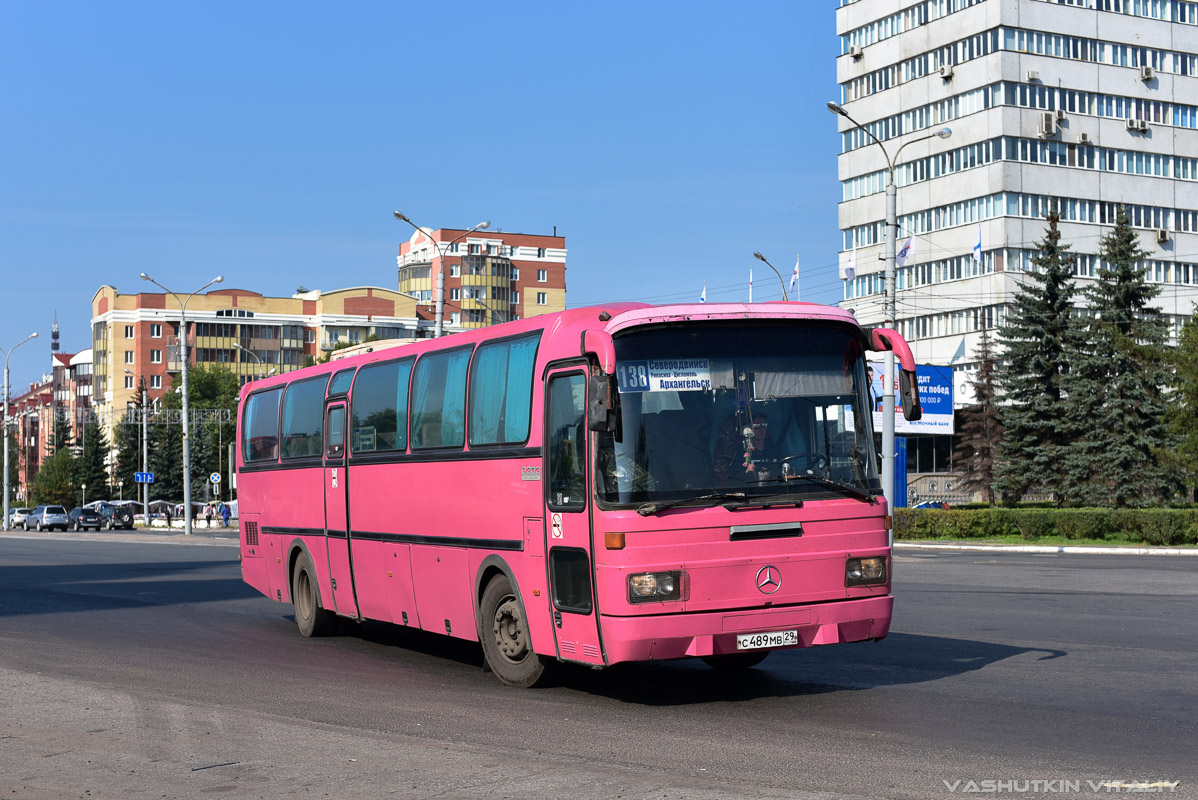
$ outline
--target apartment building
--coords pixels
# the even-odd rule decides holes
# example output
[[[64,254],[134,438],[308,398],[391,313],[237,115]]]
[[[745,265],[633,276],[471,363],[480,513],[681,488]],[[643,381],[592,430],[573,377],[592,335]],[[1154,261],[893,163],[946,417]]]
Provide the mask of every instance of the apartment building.
[[[1051,206],[1060,210],[1063,241],[1072,245],[1079,287],[1096,279],[1100,238],[1111,230],[1119,205],[1126,206],[1148,255],[1148,279],[1163,289],[1156,301],[1178,332],[1198,299],[1198,2],[1177,0],[841,0],[835,20],[841,45],[837,66],[841,105],[859,126],[838,115],[843,150],[839,156],[842,302],[865,325],[881,324],[884,312],[883,247],[888,158],[906,144],[894,166],[900,248],[910,239],[914,251],[897,271],[897,326],[911,344],[919,362],[955,367],[958,404],[968,399],[963,380],[975,361],[980,330],[1000,327],[1046,230],[1043,215]],[[920,139],[947,125],[952,137]]]
[[[466,329],[565,310],[565,265],[567,252],[564,237],[545,235],[482,231],[470,233],[462,229],[422,229],[400,244],[397,258],[399,291],[412,295],[418,300],[417,312],[422,320],[434,320],[436,276],[444,271],[444,324]]]
[[[366,286],[327,291],[300,289],[290,297],[272,297],[241,289],[219,289],[187,299],[187,336],[189,365],[220,365],[239,375],[243,383],[264,375],[291,371],[311,363],[340,344],[356,344],[372,336],[385,341],[430,337],[433,325],[417,317],[415,299],[390,289]],[[98,289],[92,300],[92,401],[99,419],[110,431],[135,401],[139,380],[144,376],[151,403],[173,388],[181,369],[180,301],[187,297],[162,293],[123,294],[107,284]]]

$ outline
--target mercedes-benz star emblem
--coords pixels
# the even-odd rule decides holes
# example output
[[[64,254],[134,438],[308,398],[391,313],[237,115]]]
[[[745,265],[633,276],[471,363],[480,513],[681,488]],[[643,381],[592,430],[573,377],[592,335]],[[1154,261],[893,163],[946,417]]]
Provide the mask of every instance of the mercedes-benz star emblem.
[[[772,594],[776,592],[780,589],[781,579],[781,572],[776,566],[768,565],[763,567],[757,572],[755,582],[759,591],[765,594]]]

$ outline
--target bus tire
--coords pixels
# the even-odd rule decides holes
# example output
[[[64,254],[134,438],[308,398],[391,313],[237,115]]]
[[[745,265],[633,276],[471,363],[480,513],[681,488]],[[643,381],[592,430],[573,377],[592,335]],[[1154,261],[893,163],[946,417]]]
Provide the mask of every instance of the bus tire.
[[[480,603],[481,643],[487,663],[502,683],[517,688],[529,688],[545,677],[546,664],[532,648],[525,612],[506,575],[500,574],[491,579],[483,593]]]
[[[713,669],[724,672],[740,672],[751,668],[759,664],[771,653],[768,649],[754,652],[735,653],[707,656],[703,656],[702,660]]]
[[[300,553],[296,562],[292,578],[292,597],[295,620],[301,634],[307,637],[315,637],[331,635],[337,628],[336,615],[321,607],[319,587],[314,567],[310,558],[306,553]]]

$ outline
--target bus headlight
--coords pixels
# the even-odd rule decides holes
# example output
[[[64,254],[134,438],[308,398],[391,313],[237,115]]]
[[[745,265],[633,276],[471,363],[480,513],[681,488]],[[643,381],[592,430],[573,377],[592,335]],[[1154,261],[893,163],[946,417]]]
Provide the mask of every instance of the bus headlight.
[[[885,557],[870,557],[868,558],[851,558],[846,560],[845,586],[854,586],[884,584],[887,580]]]
[[[660,602],[683,599],[682,591],[683,575],[681,571],[658,572],[633,574],[628,577],[628,599],[630,603]]]

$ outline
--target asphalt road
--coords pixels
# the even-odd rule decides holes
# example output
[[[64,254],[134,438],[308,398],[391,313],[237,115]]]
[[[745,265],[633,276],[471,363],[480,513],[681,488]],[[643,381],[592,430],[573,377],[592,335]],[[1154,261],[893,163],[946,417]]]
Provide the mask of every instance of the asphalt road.
[[[569,669],[552,688],[508,690],[482,670],[478,646],[377,624],[347,625],[342,636],[310,641],[297,634],[288,607],[256,595],[240,582],[234,547],[200,538],[207,546],[105,540],[87,534],[64,537],[0,535],[0,797],[163,798],[228,793],[240,797],[310,797],[945,798],[976,791],[1012,797],[1063,793],[1110,796],[1120,787],[1098,782],[1181,781],[1169,796],[1198,798],[1198,613],[1198,558],[904,552],[898,556],[895,626],[883,642],[779,652],[738,680],[721,676],[698,662],[628,665],[602,671]]]

